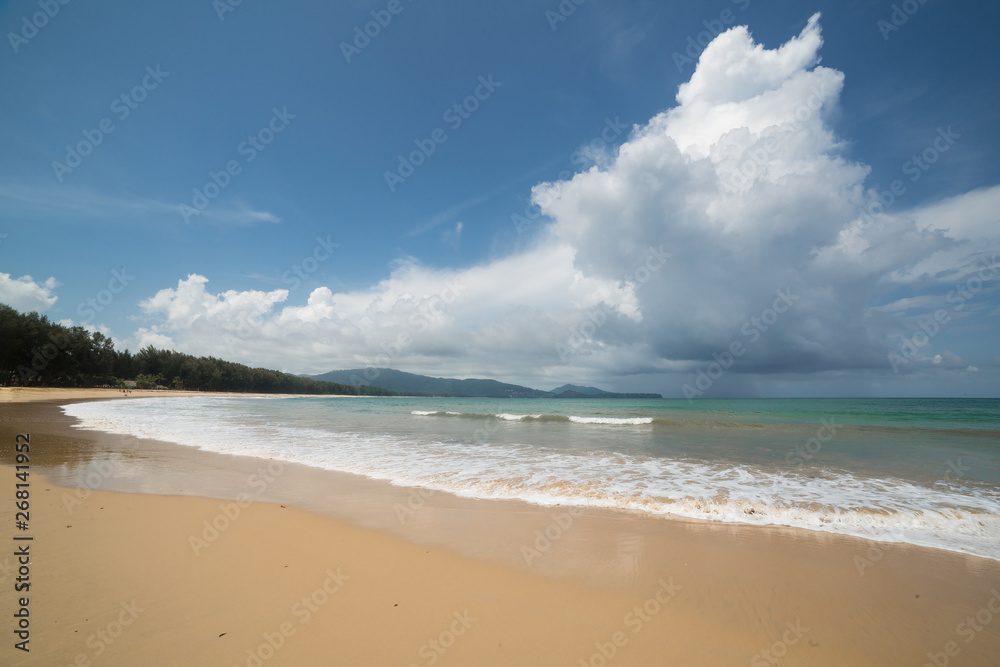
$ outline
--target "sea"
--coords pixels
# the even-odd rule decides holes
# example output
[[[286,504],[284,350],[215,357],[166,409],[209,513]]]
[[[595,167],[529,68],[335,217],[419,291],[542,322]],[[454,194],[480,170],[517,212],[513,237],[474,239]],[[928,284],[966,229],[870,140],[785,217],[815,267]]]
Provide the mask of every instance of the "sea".
[[[285,461],[474,498],[523,500],[534,504],[608,508],[614,511],[763,526],[786,526],[938,548],[1000,560],[1000,399],[762,399],[698,400],[274,397],[198,397],[147,398],[70,404],[62,408],[82,428],[156,439],[214,452]]]

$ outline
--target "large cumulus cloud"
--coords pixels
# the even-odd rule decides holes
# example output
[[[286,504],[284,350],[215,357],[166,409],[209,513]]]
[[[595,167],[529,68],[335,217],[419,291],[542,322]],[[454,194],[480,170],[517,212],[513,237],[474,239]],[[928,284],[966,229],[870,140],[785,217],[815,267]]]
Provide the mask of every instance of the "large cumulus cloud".
[[[669,359],[695,369],[735,342],[752,342],[733,371],[751,373],[887,368],[888,336],[871,321],[870,296],[887,289],[893,278],[928,260],[968,262],[969,249],[958,247],[954,235],[970,231],[996,241],[995,217],[991,235],[988,223],[954,225],[950,221],[965,208],[986,209],[980,192],[948,203],[946,211],[933,207],[920,212],[895,213],[864,185],[870,169],[845,159],[827,118],[837,109],[844,74],[818,64],[822,38],[817,14],[798,36],[773,51],[756,44],[745,26],[723,33],[706,48],[690,81],[679,88],[676,105],[635,130],[608,168],[595,167],[566,181],[536,185],[533,199],[554,221],[555,236],[577,248],[577,265],[596,276],[616,276],[633,261],[638,248],[661,243],[672,250],[673,259],[640,293],[640,307],[645,316],[641,337],[651,350],[650,359]],[[790,289],[795,303],[765,330],[751,319],[767,310],[782,289]]]

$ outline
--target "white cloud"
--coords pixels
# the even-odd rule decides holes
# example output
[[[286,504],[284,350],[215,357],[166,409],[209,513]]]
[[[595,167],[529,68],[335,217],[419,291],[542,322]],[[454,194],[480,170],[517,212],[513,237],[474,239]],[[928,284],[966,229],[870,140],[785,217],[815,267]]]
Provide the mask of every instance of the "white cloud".
[[[180,225],[185,222],[178,202],[170,202],[149,198],[121,196],[110,193],[63,185],[48,187],[33,187],[9,184],[0,186],[0,197],[9,213],[22,217],[66,215],[84,219],[116,220],[133,224],[137,221],[154,221]],[[240,226],[261,223],[281,223],[281,217],[267,211],[257,210],[240,201],[227,202],[216,200],[204,210],[190,216],[190,224],[208,224],[218,226]]]
[[[973,191],[956,197],[952,197],[922,208],[915,212],[916,222],[920,229],[942,229],[948,236],[960,240],[989,240],[995,242],[1000,225],[1000,185]]]
[[[818,65],[822,41],[817,14],[796,37],[774,51],[755,43],[746,28],[737,27],[719,36],[705,50],[689,83],[680,86],[676,105],[635,131],[607,168],[593,168],[566,181],[535,186],[534,200],[555,222],[553,234],[577,250],[576,265],[593,276],[609,277],[627,270],[639,247],[663,244],[675,257],[639,294],[639,306],[645,316],[639,336],[658,359],[695,365],[707,363],[734,341],[749,342],[743,327],[772,303],[776,289],[790,287],[799,299],[740,361],[735,371],[763,373],[858,369],[887,370],[887,334],[872,318],[868,303],[872,295],[892,288],[895,275],[955,245],[943,232],[919,224],[917,214],[869,209],[876,199],[865,183],[870,168],[842,157],[841,143],[825,120],[838,103],[844,74]],[[948,204],[958,210],[972,205],[963,197]]]
[[[110,327],[104,324],[95,324],[88,322],[77,322],[70,318],[64,318],[57,322],[59,325],[70,328],[78,326],[91,333],[100,333],[111,340],[116,347],[120,349],[125,347],[127,342],[115,337]]]
[[[693,372],[736,340],[748,346],[734,373],[891,372],[886,353],[907,330],[899,313],[931,305],[940,297],[900,296],[879,309],[868,307],[873,295],[901,288],[918,271],[938,274],[972,260],[973,250],[996,246],[999,188],[972,193],[914,211],[881,209],[866,182],[870,169],[841,155],[841,142],[827,121],[845,83],[843,73],[818,65],[822,37],[817,14],[797,36],[775,50],[756,43],[744,26],[724,32],[705,49],[690,81],[679,88],[676,106],[636,128],[619,150],[565,181],[538,184],[532,199],[553,222],[530,250],[463,269],[433,269],[408,258],[397,263],[389,277],[368,289],[337,293],[324,286],[313,291],[304,305],[284,305],[287,291],[208,293],[204,276],[193,275],[143,303],[143,310],[158,323],[140,331],[143,341],[159,337],[180,349],[303,372],[375,364],[446,375],[491,375],[547,387],[550,380]],[[950,351],[926,349],[927,366],[945,370],[969,367]],[[795,304],[769,322],[769,308],[790,303]],[[459,239],[461,223],[441,238]]]
[[[632,135],[607,169],[593,168],[567,181],[536,186],[533,199],[555,221],[554,234],[577,249],[577,266],[594,275],[607,278],[629,270],[640,247],[665,245],[674,258],[640,293],[640,306],[648,323],[640,335],[659,358],[681,362],[711,361],[711,354],[741,339],[741,326],[771,304],[778,289],[790,287],[799,299],[768,337],[770,345],[758,345],[742,363],[764,371],[793,362],[820,367],[839,364],[846,345],[868,365],[879,357],[863,326],[863,298],[831,282],[829,276],[851,271],[851,253],[841,252],[826,269],[817,263],[817,252],[836,243],[867,198],[862,185],[869,169],[841,158],[837,140],[822,118],[836,103],[844,77],[837,71],[815,66],[822,41],[815,16],[798,37],[774,51],[755,44],[745,28],[735,28],[717,38],[703,54],[690,83],[681,86],[677,107],[658,115]],[[849,279],[873,280],[862,272]]]
[[[984,262],[995,263],[995,257],[1000,251],[1000,185],[977,190],[924,206],[912,212],[916,227],[924,232],[937,234],[951,242],[942,246],[940,250],[922,259],[906,269],[892,274],[891,279],[901,282],[924,281],[931,280],[944,283],[961,281],[965,275],[979,269]]]
[[[233,329],[248,326],[270,311],[274,304],[284,301],[288,295],[288,291],[279,289],[271,292],[249,291],[240,292],[233,290],[211,295],[205,288],[208,278],[192,273],[185,279],[179,281],[177,287],[160,290],[156,295],[139,303],[140,307],[145,314],[163,316],[169,329],[189,331],[204,329],[209,331]]]
[[[335,293],[325,286],[313,289],[304,305],[278,306],[288,298],[288,290],[210,293],[207,278],[193,274],[140,303],[143,312],[157,322],[136,332],[132,341],[134,348],[148,344],[303,372],[374,364],[385,354],[393,365],[471,374],[486,364],[501,368],[505,359],[532,358],[551,365],[557,359],[556,344],[568,340],[584,309],[600,307],[604,317],[623,326],[641,319],[633,283],[587,277],[574,266],[572,248],[549,241],[533,251],[461,270],[434,270],[412,261],[400,262],[388,278],[365,290]]]
[[[59,284],[53,276],[38,284],[29,274],[15,279],[9,274],[0,272],[0,303],[4,303],[22,312],[44,312],[55,304],[58,297],[54,296],[52,292]]]
[[[139,328],[135,333],[131,342],[133,343],[132,347],[137,350],[150,346],[160,349],[177,349],[177,346],[172,339],[168,336],[146,328]],[[199,355],[206,354],[208,352],[197,351],[191,350],[195,352]]]

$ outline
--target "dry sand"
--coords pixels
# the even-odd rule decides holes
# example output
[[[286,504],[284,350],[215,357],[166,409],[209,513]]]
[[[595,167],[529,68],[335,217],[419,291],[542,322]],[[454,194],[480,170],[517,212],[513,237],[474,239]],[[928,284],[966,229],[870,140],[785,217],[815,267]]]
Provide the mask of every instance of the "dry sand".
[[[39,401],[45,400],[60,401],[110,399],[130,399],[146,397],[183,396],[273,396],[273,394],[242,393],[234,392],[210,392],[167,390],[145,390],[139,389],[129,390],[127,394],[118,389],[108,388],[82,388],[76,389],[66,388],[26,387],[0,387],[0,403],[15,403]]]
[[[416,501],[409,490],[291,465],[260,495],[278,503],[235,502],[250,475],[267,462],[219,455],[153,441],[74,430],[56,406],[80,393],[38,393],[41,403],[6,403],[10,390],[0,390],[0,515],[8,546],[15,536],[31,535],[30,654],[14,649],[17,564],[13,545],[0,556],[0,615],[3,619],[0,664],[65,665],[710,665],[927,665],[1000,665],[1000,562],[941,551],[795,530],[704,524],[590,511],[576,514],[517,503],[472,501],[436,494]],[[14,527],[14,441],[18,432],[30,432],[32,452],[30,531]],[[108,489],[157,490],[168,495],[112,492]],[[87,481],[104,464],[115,473]],[[414,510],[399,519],[398,507]]]

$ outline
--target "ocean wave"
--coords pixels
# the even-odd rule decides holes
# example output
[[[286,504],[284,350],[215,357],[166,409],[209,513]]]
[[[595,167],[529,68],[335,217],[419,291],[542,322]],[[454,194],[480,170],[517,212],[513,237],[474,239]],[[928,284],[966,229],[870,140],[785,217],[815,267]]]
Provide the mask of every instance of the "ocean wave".
[[[389,481],[396,485],[428,488],[477,499],[518,499],[540,505],[577,505],[740,524],[786,526],[945,549],[1000,560],[1000,491],[989,486],[939,482],[930,486],[891,477],[865,477],[857,474],[811,469],[809,474],[730,463],[635,455],[604,451],[568,451],[523,444],[480,444],[472,448],[466,443],[318,426],[308,428],[291,421],[255,421],[234,407],[239,403],[185,402],[181,399],[145,399],[138,401],[79,403],[62,408],[80,421],[78,427],[170,441],[215,452],[277,459]],[[474,417],[520,421],[538,419],[537,415],[472,413]],[[470,414],[441,411],[412,411],[417,416],[465,417]]]
[[[623,425],[641,425],[653,423],[653,418],[643,417],[621,418],[599,417],[587,417],[569,416],[568,420],[574,423],[585,424]]]
[[[616,425],[647,425],[655,422],[672,423],[667,420],[660,420],[649,417],[633,417],[621,418],[613,417],[537,414],[485,413],[470,413],[447,411],[432,411],[414,410],[409,413],[415,416],[433,416],[446,417],[451,416],[482,419],[498,419],[506,421],[557,421],[570,422],[579,424]]]
[[[584,425],[624,426],[653,425],[660,427],[684,427],[722,429],[727,431],[753,429],[793,430],[801,427],[797,424],[773,423],[762,423],[729,419],[705,420],[701,419],[652,417],[648,416],[613,417],[594,415],[589,416],[545,414],[490,413],[461,412],[437,410],[411,410],[410,415],[421,417],[455,417],[480,420],[497,419],[507,421],[568,422]]]

